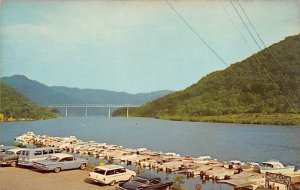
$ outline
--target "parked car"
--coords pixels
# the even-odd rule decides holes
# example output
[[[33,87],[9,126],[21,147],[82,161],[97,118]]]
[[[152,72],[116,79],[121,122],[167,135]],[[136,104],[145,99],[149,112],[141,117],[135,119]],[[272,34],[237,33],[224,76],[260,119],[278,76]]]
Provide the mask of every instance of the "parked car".
[[[60,172],[62,170],[74,169],[78,169],[84,170],[86,167],[88,162],[86,159],[80,158],[75,158],[73,155],[69,154],[62,153],[58,153],[56,154],[50,155],[47,159],[33,162],[33,167],[38,169],[40,170],[49,171],[53,171],[56,173]]]
[[[120,190],[169,190],[173,184],[173,182],[165,181],[165,182],[160,179],[162,178],[149,174],[144,173],[138,175],[130,181],[120,184],[119,187]]]
[[[61,151],[62,150],[56,147],[42,147],[44,148],[39,148],[27,149],[22,151],[19,156],[18,165],[27,166],[31,166],[33,165],[33,161],[44,160],[49,157],[49,155],[55,154],[56,153],[60,153]]]
[[[121,181],[127,181],[131,179],[135,176],[136,176],[136,172],[126,169],[122,166],[116,165],[107,165],[103,166],[97,166],[94,170],[94,171],[89,173],[89,176],[93,181],[98,182],[104,184],[108,184],[113,185]]]
[[[12,148],[14,149],[9,149],[4,152],[1,152],[0,155],[0,165],[12,165],[10,166],[15,167],[18,161],[19,155],[24,148]]]

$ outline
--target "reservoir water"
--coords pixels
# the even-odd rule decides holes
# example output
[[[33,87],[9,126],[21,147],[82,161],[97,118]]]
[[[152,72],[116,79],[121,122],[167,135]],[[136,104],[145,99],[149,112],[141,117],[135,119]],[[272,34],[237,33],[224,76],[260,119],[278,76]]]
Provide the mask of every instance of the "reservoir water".
[[[82,140],[93,140],[97,142],[105,142],[109,144],[116,144],[125,147],[139,148],[144,147],[151,150],[166,152],[174,152],[178,153],[182,156],[189,155],[195,157],[206,155],[222,160],[231,160],[254,161],[259,162],[271,159],[277,159],[285,163],[300,167],[300,127],[282,126],[249,125],[241,124],[225,124],[192,122],[170,121],[146,118],[110,118],[98,116],[92,116],[90,117],[64,117],[55,119],[40,121],[29,121],[1,123],[0,130],[0,144],[12,144],[14,141],[14,137],[28,131],[32,131],[36,134],[45,134],[53,136],[68,136],[73,135]],[[228,187],[220,185],[218,186],[228,189]],[[210,185],[214,185],[210,183],[204,185]]]

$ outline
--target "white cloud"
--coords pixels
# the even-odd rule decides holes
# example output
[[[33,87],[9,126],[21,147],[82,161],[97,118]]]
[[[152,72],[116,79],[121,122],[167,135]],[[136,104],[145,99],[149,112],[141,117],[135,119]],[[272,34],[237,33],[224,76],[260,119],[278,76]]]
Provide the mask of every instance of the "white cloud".
[[[42,18],[43,22],[35,23],[13,23],[2,27],[2,31],[3,37],[18,39],[21,41],[25,41],[21,38],[29,38],[37,41],[41,41],[51,46],[57,46],[61,47],[65,45],[74,47],[82,45],[82,43],[101,44],[108,46],[113,46],[121,42],[123,43],[134,39],[135,34],[147,21],[147,10],[150,11],[151,7],[142,9],[132,9],[132,4],[139,5],[139,2],[129,2],[125,4],[121,2],[95,1],[49,1],[42,4],[49,7],[38,10],[34,9],[32,10],[40,18]]]

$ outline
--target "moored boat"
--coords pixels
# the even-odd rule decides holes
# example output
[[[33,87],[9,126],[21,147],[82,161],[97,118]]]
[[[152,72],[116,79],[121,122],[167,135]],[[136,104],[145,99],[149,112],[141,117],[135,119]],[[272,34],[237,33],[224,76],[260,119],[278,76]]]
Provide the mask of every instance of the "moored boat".
[[[273,173],[290,174],[294,173],[295,169],[295,166],[291,166],[282,164],[280,161],[276,160],[268,160],[270,161],[263,162],[261,163],[260,170],[261,173],[265,173],[268,172]]]
[[[211,160],[212,160],[211,156],[199,156],[198,158],[194,158],[193,161],[194,163],[201,164],[206,164]]]

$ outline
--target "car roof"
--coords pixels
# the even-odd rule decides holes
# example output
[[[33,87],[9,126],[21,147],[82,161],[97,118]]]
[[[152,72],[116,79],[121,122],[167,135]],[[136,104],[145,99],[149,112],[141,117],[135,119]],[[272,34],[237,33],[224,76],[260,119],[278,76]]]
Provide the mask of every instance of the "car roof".
[[[143,174],[138,174],[137,177],[140,177],[148,180],[155,179],[162,179],[160,177],[149,173],[141,173]]]
[[[50,156],[54,156],[60,159],[67,157],[75,157],[73,155],[64,153],[55,153],[57,154],[53,154]]]
[[[97,166],[96,168],[104,170],[119,169],[125,168],[123,166],[111,164],[111,165]]]
[[[26,150],[26,148],[14,148],[7,150],[13,152],[15,153],[19,151]]]

